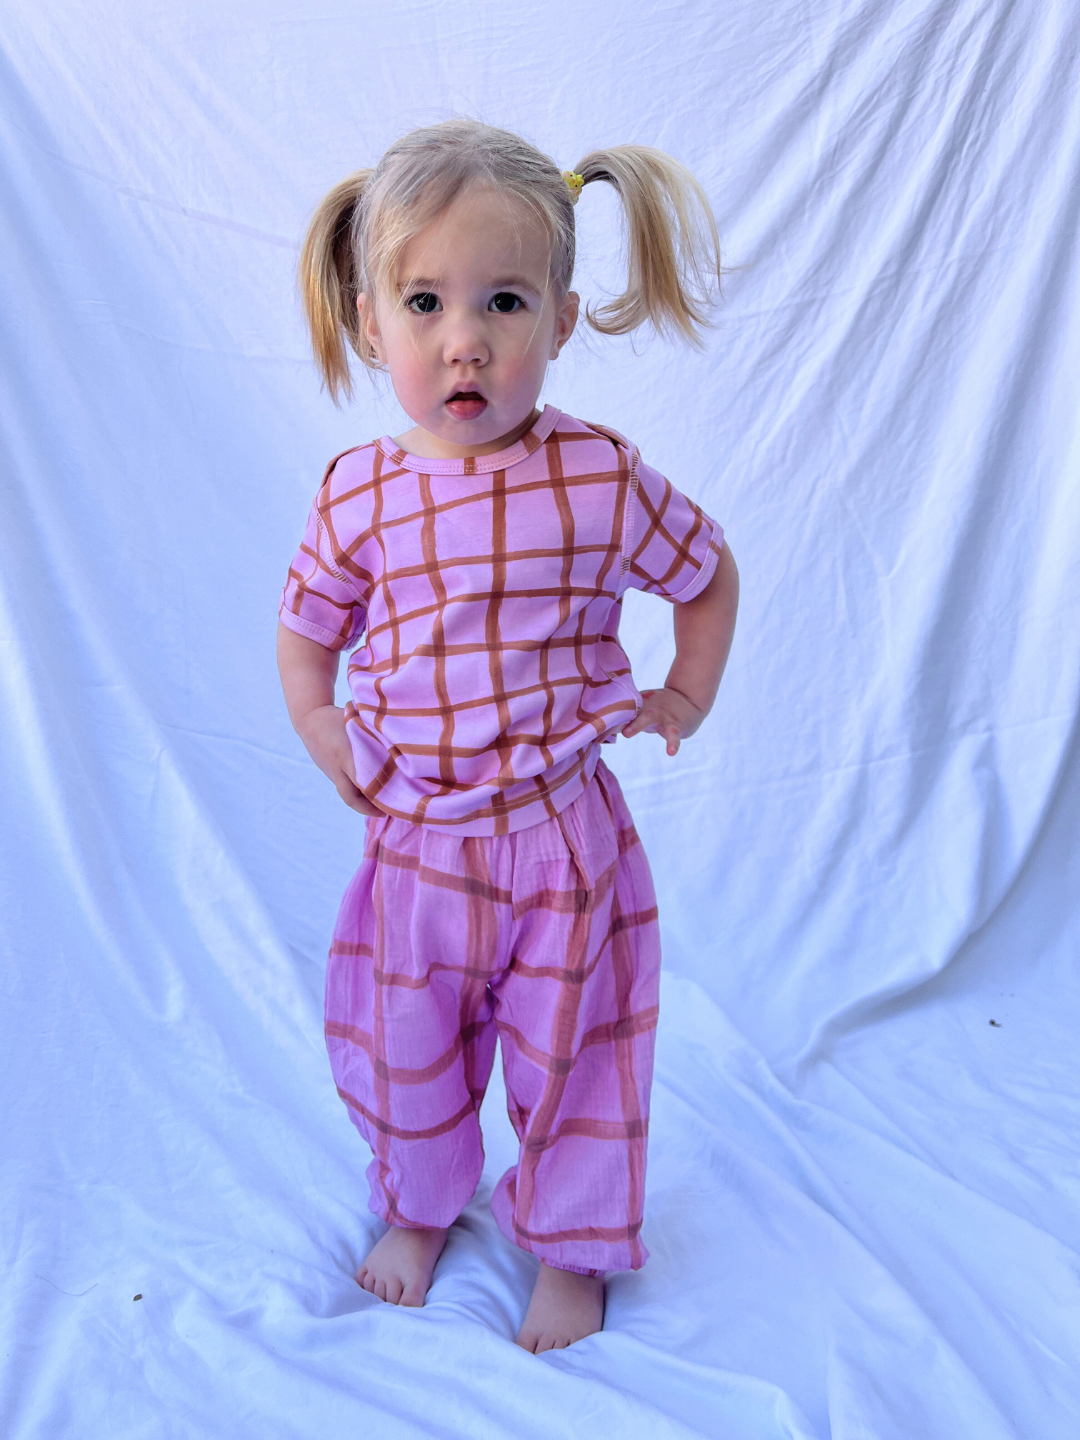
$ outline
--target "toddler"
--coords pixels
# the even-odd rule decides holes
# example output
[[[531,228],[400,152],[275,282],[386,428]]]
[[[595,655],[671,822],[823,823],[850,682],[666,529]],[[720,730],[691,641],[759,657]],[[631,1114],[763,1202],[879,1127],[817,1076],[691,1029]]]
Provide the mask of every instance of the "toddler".
[[[567,1345],[602,1328],[605,1272],[644,1264],[641,1224],[659,961],[657,911],[647,862],[616,780],[600,759],[600,744],[645,731],[661,734],[670,756],[701,723],[716,694],[734,628],[738,575],[719,526],[647,464],[620,433],[538,404],[547,368],[576,328],[574,206],[583,187],[604,180],[621,196],[628,222],[628,288],[585,318],[602,333],[625,333],[644,323],[695,340],[720,269],[715,226],[700,187],[664,153],[630,145],[591,153],[568,173],[513,133],[461,119],[415,131],[331,191],[311,221],[300,270],[316,358],[332,396],[351,391],[346,342],[366,366],[385,369],[414,428],[343,453],[328,466],[280,602],[279,664],[291,720],[313,759],[367,823],[364,858],[343,899],[329,956],[325,1031],[337,1089],[372,1152],[370,1207],[389,1227],[356,1273],[364,1289],[392,1304],[422,1305],[449,1228],[473,1194],[483,1165],[478,1113],[500,1038],[511,1121],[521,1142],[517,1164],[499,1182],[491,1204],[502,1234],[541,1262],[517,1343],[534,1352]],[[632,586],[673,602],[677,654],[663,688],[638,692],[617,636],[621,597]],[[334,683],[340,651],[350,649],[348,706],[335,706]]]

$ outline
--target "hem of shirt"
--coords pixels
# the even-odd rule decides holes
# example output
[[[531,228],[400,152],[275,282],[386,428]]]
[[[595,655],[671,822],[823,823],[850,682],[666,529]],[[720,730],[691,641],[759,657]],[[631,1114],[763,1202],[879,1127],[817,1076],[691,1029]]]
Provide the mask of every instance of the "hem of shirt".
[[[278,616],[281,623],[291,630],[322,645],[330,650],[339,651],[345,648],[349,643],[349,639],[342,639],[339,632],[335,632],[296,615],[282,603],[279,607]]]
[[[459,820],[430,817],[420,820],[386,806],[379,797],[370,797],[371,803],[379,807],[387,818],[435,830],[452,837],[496,837],[520,832],[552,818],[541,794],[536,801],[507,813],[502,817],[491,817],[477,821],[464,816]],[[576,778],[546,797],[558,816],[582,794],[594,777],[601,757],[598,740],[592,743],[590,752]],[[490,796],[485,795],[484,804],[490,804]],[[504,827],[499,827],[499,818],[505,821]],[[358,779],[358,783],[363,790],[363,783]]]
[[[712,522],[712,530],[709,548],[700,568],[688,584],[678,592],[664,597],[673,603],[684,603],[694,598],[704,590],[714,574],[724,542],[723,530],[716,522]]]

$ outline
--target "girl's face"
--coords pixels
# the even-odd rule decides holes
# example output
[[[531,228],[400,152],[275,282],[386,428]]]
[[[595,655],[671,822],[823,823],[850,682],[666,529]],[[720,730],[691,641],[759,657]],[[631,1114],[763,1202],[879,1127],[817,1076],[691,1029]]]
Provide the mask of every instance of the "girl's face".
[[[550,245],[542,225],[516,200],[487,188],[472,187],[405,246],[397,270],[398,297],[361,297],[359,304],[366,332],[379,358],[388,366],[395,394],[418,428],[398,440],[414,453],[440,459],[492,453],[515,441],[532,422],[547,366],[575,329],[579,297],[572,292],[560,299],[549,284]]]

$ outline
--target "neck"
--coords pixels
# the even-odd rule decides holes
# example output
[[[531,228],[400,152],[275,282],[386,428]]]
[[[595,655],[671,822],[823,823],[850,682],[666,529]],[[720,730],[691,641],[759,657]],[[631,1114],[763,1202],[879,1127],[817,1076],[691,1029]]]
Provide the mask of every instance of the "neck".
[[[423,458],[438,459],[461,459],[492,454],[511,446],[532,428],[541,412],[534,407],[527,417],[512,430],[501,436],[489,441],[470,445],[456,444],[433,434],[418,425],[394,438],[394,443],[406,452]]]

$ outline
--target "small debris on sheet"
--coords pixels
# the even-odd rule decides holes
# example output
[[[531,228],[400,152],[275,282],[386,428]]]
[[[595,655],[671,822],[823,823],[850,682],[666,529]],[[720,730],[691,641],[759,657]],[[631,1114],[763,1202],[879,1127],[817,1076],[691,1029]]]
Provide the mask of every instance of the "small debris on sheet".
[[[997,1028],[1001,1028],[1001,1024],[1002,1023],[990,1018],[989,1024]]]
[[[133,1295],[133,1301],[139,1301],[143,1298],[141,1293]]]

